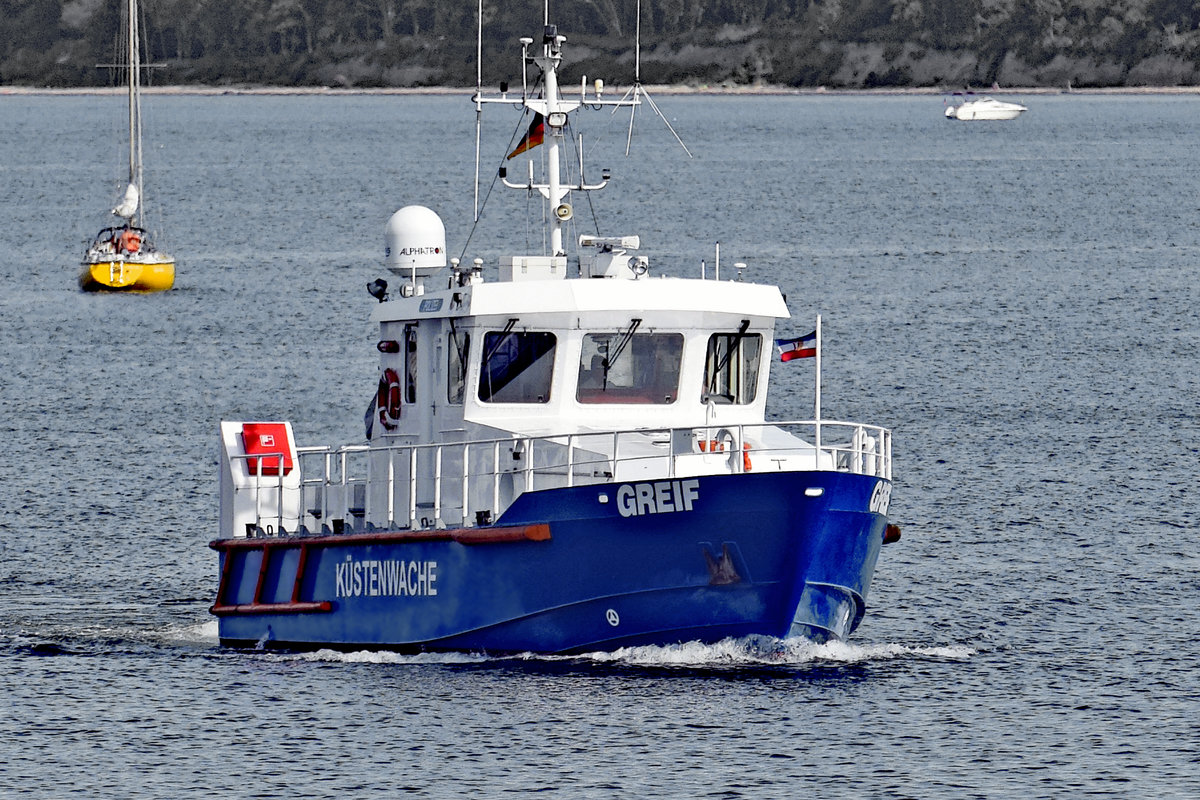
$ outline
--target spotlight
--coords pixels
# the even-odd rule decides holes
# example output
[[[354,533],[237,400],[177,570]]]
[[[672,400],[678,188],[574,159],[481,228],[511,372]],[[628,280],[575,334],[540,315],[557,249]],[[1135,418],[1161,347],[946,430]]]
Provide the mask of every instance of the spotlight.
[[[385,279],[379,278],[367,284],[367,291],[381,303],[385,301],[388,285]]]

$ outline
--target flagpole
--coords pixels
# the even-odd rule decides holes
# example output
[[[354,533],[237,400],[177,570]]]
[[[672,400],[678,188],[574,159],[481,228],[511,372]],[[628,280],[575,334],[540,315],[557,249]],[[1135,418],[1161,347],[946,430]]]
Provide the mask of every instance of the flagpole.
[[[818,453],[818,460],[821,443],[821,363],[822,349],[821,316],[817,314],[816,323],[816,350],[814,404],[815,436],[815,442]],[[819,469],[819,460],[817,465]]]

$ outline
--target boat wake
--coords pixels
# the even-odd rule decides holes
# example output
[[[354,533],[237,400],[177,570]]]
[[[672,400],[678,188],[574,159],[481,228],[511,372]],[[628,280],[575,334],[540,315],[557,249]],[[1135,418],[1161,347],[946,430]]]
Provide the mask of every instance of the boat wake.
[[[862,644],[835,642],[819,644],[800,639],[779,640],[768,637],[749,637],[708,644],[694,642],[671,645],[624,648],[609,652],[595,652],[568,656],[527,653],[499,656],[476,653],[438,653],[402,654],[385,651],[340,652],[324,649],[307,653],[288,654],[285,658],[317,662],[388,664],[511,664],[515,662],[582,666],[587,664],[620,667],[713,670],[769,667],[780,668],[839,665],[859,665],[897,660],[965,660],[977,652],[969,646],[918,646],[888,643]]]
[[[219,642],[218,620],[212,619],[202,623],[180,627],[173,627],[166,632],[165,637],[168,641],[205,644],[215,644]]]
[[[593,653],[582,657],[600,663],[622,663],[634,666],[687,667],[706,668],[757,666],[780,666],[787,667],[826,664],[856,664],[914,657],[944,659],[964,659],[975,653],[970,647],[918,647],[896,644],[865,644],[838,642],[819,644],[803,639],[780,640],[767,637],[752,637],[741,639],[729,639],[714,644],[688,643],[677,645],[627,648],[607,653]]]
[[[800,638],[780,639],[763,636],[726,639],[712,644],[693,642],[668,645],[632,647],[570,655],[524,653],[500,655],[475,652],[431,652],[411,654],[382,650],[339,651],[328,649],[301,652],[284,650],[258,649],[254,657],[296,662],[361,664],[432,665],[518,666],[531,668],[672,670],[704,672],[756,669],[785,670],[877,665],[890,662],[965,660],[975,655],[978,649],[965,645],[927,646],[893,643],[861,643],[831,642],[819,644]],[[81,638],[77,630],[75,636],[17,636],[9,644],[38,655],[57,655],[90,651],[98,641],[110,645],[117,641],[205,647],[218,645],[218,621],[208,619],[202,623],[170,626],[150,637],[130,631],[94,630]],[[252,651],[238,650],[244,655]]]

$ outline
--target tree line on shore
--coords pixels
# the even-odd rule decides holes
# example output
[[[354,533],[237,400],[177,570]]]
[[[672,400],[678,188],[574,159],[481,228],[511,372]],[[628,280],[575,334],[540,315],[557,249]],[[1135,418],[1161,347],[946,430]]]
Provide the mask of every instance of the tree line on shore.
[[[625,85],[633,81],[635,32],[641,35],[641,78],[644,82],[716,86],[767,85],[834,88],[1012,86],[1179,86],[1200,83],[1200,3],[1165,0],[658,0],[562,0],[551,5],[551,17],[573,46],[566,72],[568,80],[587,74]],[[143,44],[155,83],[178,85],[384,87],[467,86],[475,84],[478,2],[454,0],[141,0]],[[113,61],[124,0],[0,0],[0,84],[72,88],[112,83],[115,70],[96,67]],[[483,2],[483,77],[489,85],[519,76],[520,64],[511,51],[516,39],[541,32],[543,5]]]

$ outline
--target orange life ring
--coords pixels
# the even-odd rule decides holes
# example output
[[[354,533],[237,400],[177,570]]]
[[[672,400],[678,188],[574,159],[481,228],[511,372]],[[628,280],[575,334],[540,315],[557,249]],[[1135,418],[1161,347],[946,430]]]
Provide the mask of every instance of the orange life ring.
[[[752,470],[752,466],[750,456],[750,445],[747,443],[743,443],[743,471],[748,472]]]
[[[398,375],[394,369],[389,368],[384,370],[380,380],[376,399],[380,423],[388,430],[395,430],[399,423],[401,417],[402,399],[401,383]]]
[[[119,237],[119,248],[130,253],[136,253],[140,250],[141,244],[141,236],[132,230],[124,230]]]

